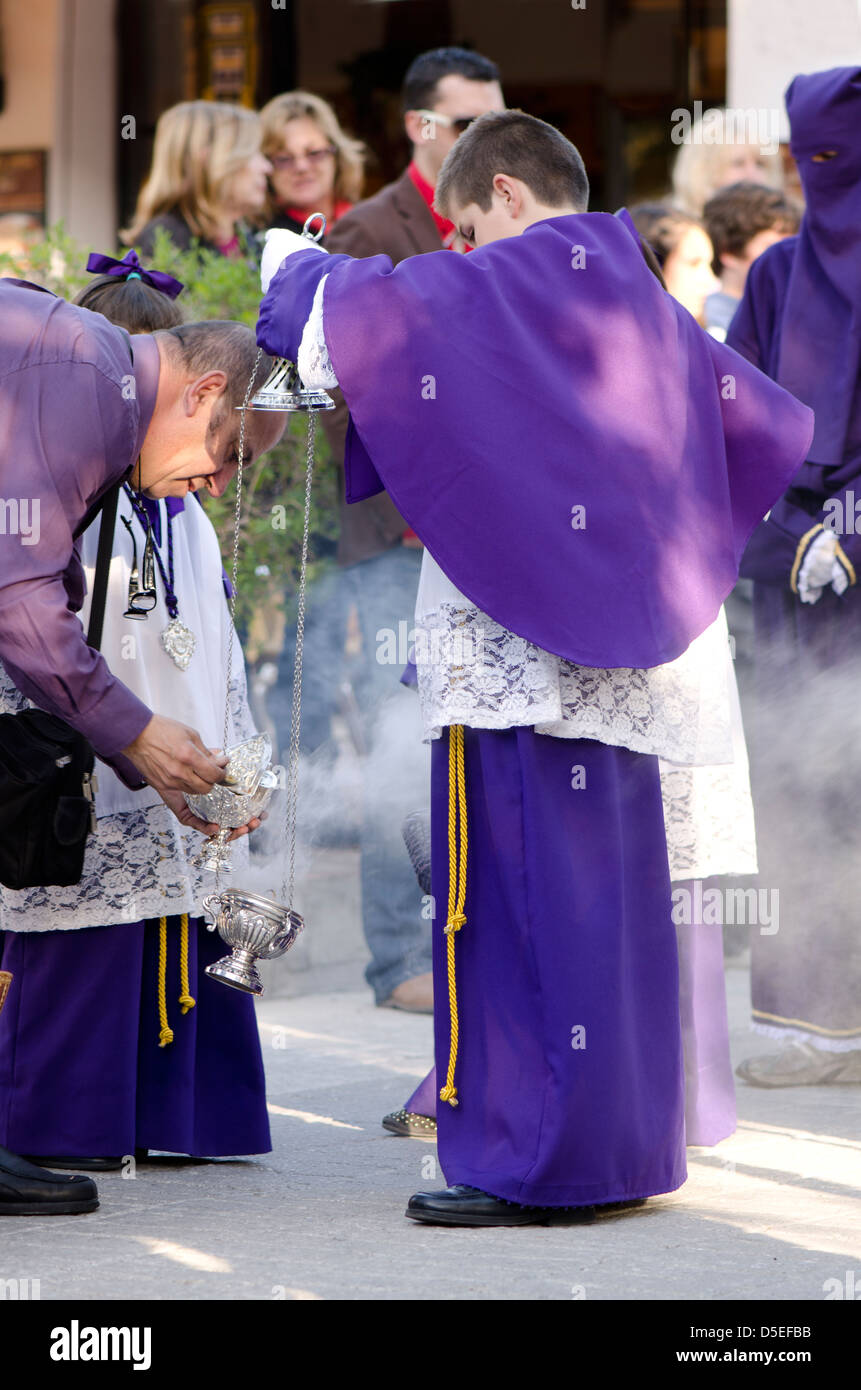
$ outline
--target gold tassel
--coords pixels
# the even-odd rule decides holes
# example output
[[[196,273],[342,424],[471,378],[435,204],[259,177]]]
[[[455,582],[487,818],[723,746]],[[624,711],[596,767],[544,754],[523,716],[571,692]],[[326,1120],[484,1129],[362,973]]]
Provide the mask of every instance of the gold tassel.
[[[196,1006],[196,1001],[190,994],[188,972],[188,945],[189,923],[188,914],[183,914],[181,918],[181,934],[180,955],[181,977],[181,992],[179,1001],[183,1015]]]

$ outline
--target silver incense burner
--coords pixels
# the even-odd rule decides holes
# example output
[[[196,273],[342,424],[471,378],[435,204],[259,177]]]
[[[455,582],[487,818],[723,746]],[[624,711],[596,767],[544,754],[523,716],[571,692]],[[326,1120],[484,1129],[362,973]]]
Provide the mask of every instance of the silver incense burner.
[[[231,953],[206,968],[206,974],[244,992],[257,996],[263,994],[263,985],[256,967],[256,961],[273,959],[285,953],[293,944],[305,926],[300,915],[271,898],[238,888],[228,888],[204,897],[203,908],[215,918],[210,930],[217,929],[222,938],[233,949]]]
[[[267,735],[261,734],[227,750],[228,759],[224,784],[215,784],[207,794],[186,794],[185,800],[194,813],[207,822],[219,825],[219,833],[208,841],[193,862],[217,873],[231,871],[229,843],[231,832],[261,814],[268,804],[273,790],[284,785],[285,768],[271,766],[271,744]]]

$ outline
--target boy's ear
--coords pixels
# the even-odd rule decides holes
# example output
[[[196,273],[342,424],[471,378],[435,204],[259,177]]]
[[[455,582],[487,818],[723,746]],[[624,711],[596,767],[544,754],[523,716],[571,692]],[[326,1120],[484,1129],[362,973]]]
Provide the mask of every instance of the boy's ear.
[[[504,211],[510,216],[514,218],[518,217],[523,208],[524,203],[522,187],[518,180],[504,174],[496,174],[493,179],[492,187],[494,193],[502,202]]]

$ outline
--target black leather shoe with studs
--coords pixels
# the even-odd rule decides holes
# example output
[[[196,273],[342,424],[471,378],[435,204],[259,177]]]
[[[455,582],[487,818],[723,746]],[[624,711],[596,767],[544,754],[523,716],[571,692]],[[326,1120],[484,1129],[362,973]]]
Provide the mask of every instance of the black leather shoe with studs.
[[[589,1220],[595,1210],[589,1206],[574,1209],[518,1205],[490,1195],[474,1187],[458,1184],[438,1191],[416,1193],[410,1199],[405,1215],[414,1220],[428,1224],[471,1226],[513,1226]]]

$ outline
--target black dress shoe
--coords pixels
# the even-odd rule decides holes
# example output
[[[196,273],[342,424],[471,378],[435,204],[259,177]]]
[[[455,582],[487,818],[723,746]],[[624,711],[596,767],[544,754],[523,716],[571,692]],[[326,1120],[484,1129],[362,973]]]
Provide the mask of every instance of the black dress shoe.
[[[93,1212],[99,1205],[97,1190],[94,1181],[83,1176],[62,1176],[46,1171],[0,1146],[0,1215],[60,1215]]]
[[[502,1200],[471,1186],[459,1184],[438,1191],[417,1193],[410,1199],[405,1215],[409,1218],[429,1224],[469,1226],[515,1226],[531,1224],[547,1224],[552,1220],[591,1219],[593,1207],[573,1209],[519,1205]]]
[[[27,1156],[27,1161],[44,1168],[67,1170],[75,1172],[96,1171],[107,1172],[121,1170],[123,1162],[122,1157],[86,1157],[50,1156]]]

